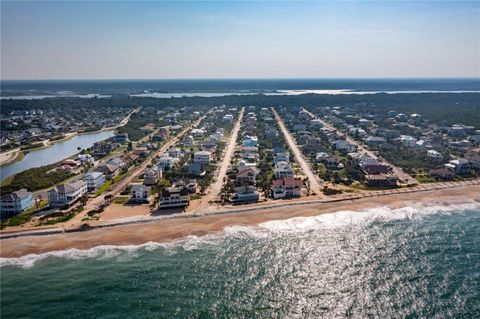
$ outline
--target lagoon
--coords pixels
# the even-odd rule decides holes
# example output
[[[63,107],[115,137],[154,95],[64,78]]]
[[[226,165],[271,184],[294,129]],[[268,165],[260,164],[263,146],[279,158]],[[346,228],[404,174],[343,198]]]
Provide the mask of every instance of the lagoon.
[[[77,135],[71,139],[59,142],[50,147],[37,150],[33,150],[27,153],[25,157],[20,161],[11,165],[1,168],[0,169],[0,181],[3,181],[7,177],[13,174],[15,174],[31,168],[38,167],[54,163],[71,156],[78,152],[78,147],[83,149],[91,147],[96,142],[107,139],[113,135],[113,131],[103,131],[101,132],[88,133]]]

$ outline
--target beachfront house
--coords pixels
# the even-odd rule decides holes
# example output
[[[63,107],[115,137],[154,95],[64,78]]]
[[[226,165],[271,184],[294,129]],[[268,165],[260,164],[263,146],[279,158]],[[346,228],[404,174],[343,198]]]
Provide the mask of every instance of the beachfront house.
[[[240,204],[253,203],[258,201],[259,199],[259,194],[255,187],[253,186],[242,186],[238,187],[235,187],[234,190],[235,191],[234,195],[230,198],[230,202],[234,203],[235,204]]]
[[[34,205],[33,195],[25,189],[23,189],[7,194],[1,195],[0,206],[0,217],[3,218],[14,215],[18,214],[30,208]]]
[[[151,189],[149,186],[146,186],[142,184],[135,184],[131,186],[131,195],[129,201],[129,202],[134,203],[147,203],[149,200]]]
[[[272,197],[275,199],[287,198],[300,197],[301,195],[301,191],[303,184],[302,179],[296,179],[292,177],[288,177],[282,179],[272,180]]]
[[[432,169],[428,172],[428,175],[433,177],[437,177],[441,179],[445,179],[448,180],[452,179],[456,176],[455,172],[451,169],[446,167],[442,167],[438,168]]]
[[[58,185],[47,191],[48,197],[49,206],[54,207],[60,207],[71,206],[83,196],[87,191],[87,184],[82,180],[75,180],[77,181],[69,182],[64,184]]]
[[[104,174],[100,172],[91,172],[84,175],[83,180],[86,182],[88,191],[94,191],[98,189],[99,187],[105,183],[106,179]]]
[[[173,187],[162,189],[159,200],[159,209],[169,208],[188,207],[190,200],[190,191],[188,188],[181,186]]]
[[[398,178],[396,175],[392,174],[373,174],[371,175],[365,175],[364,181],[365,185],[372,187],[388,187],[397,186],[398,184]]]

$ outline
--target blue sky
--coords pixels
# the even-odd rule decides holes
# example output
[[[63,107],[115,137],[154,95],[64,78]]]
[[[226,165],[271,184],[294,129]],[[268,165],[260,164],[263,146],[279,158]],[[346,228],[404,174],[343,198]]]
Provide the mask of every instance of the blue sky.
[[[59,1],[55,2],[1,1],[1,79],[51,79],[202,78],[351,77],[480,77],[480,2],[438,1],[411,2],[403,1],[359,1],[292,1],[258,1],[174,2],[156,1],[142,2],[112,1]]]

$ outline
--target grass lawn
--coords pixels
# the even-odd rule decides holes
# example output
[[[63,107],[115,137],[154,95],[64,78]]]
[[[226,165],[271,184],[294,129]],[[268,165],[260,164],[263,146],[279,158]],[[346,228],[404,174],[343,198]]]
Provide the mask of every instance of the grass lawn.
[[[109,180],[104,183],[104,184],[100,186],[94,194],[95,198],[96,197],[100,195],[104,192],[111,187],[112,184],[112,180]]]
[[[113,203],[118,204],[122,204],[122,205],[127,203],[129,199],[129,197],[127,196],[122,196],[120,197],[116,197],[113,199]]]
[[[32,219],[32,215],[29,213],[23,212],[21,213],[1,222],[0,227],[0,229],[4,229],[6,227],[18,226],[24,224],[28,222]]]
[[[40,223],[39,226],[42,225],[52,225],[58,223],[65,222],[69,220],[74,217],[76,213],[74,211],[63,216],[58,217],[53,219],[49,219],[46,221]]]
[[[432,183],[437,182],[437,179],[433,177],[425,175],[418,175],[414,178],[420,183]]]
[[[27,210],[8,219],[1,222],[0,229],[4,229],[6,227],[18,226],[24,224],[28,222],[32,219],[32,213],[37,212],[37,208],[35,204],[34,206],[33,206]],[[38,206],[40,211],[41,210],[48,205],[48,200],[46,199],[40,201]]]
[[[107,180],[104,184],[100,186],[94,194],[95,198],[96,197],[100,195],[110,188],[113,184],[119,182],[124,177],[128,174],[128,170],[127,172],[120,174],[114,177],[110,180]]]
[[[39,211],[48,205],[48,199],[42,199],[38,204]],[[24,212],[25,213],[29,214],[33,213],[37,211],[37,205],[35,205],[33,206]]]
[[[128,173],[128,171],[124,173],[122,173],[118,175],[113,178],[113,182],[116,183],[118,182],[125,177]]]

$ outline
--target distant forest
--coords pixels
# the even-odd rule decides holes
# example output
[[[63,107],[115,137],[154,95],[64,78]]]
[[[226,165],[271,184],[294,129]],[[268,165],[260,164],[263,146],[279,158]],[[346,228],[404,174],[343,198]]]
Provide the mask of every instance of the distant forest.
[[[480,129],[480,93],[439,93],[393,94],[377,93],[379,94],[351,95],[328,95],[308,94],[293,96],[240,95],[218,97],[190,97],[165,99],[119,96],[107,99],[61,98],[49,98],[38,100],[1,100],[1,112],[4,116],[14,110],[18,110],[90,107],[94,108],[111,107],[127,107],[138,106],[163,108],[168,107],[206,107],[222,105],[233,106],[240,106],[255,105],[260,107],[281,106],[290,107],[294,106],[315,107],[323,107],[342,106],[364,111],[368,109],[373,113],[385,113],[391,110],[407,113],[419,113],[432,122],[446,125],[461,123],[474,126]]]

